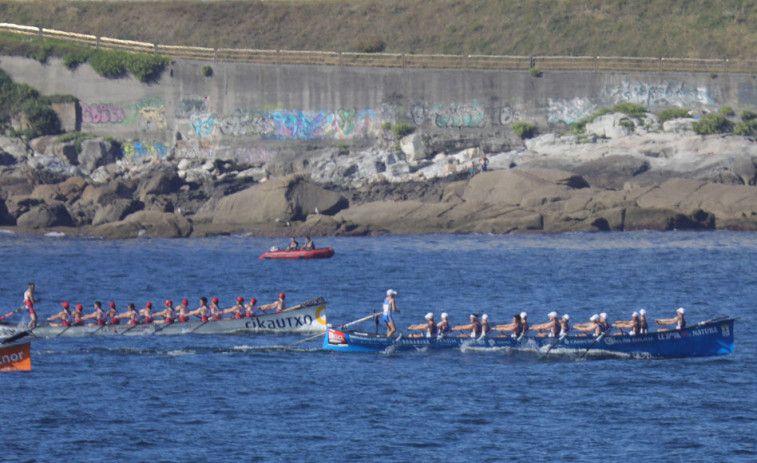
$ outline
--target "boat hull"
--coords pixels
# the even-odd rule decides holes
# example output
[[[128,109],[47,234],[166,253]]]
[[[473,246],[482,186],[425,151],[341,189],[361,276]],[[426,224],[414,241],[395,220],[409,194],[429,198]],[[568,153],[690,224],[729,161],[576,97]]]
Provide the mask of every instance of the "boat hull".
[[[270,259],[305,259],[328,258],[332,257],[335,253],[332,248],[321,248],[308,251],[303,250],[291,251],[282,250],[276,251],[270,251],[266,252],[259,257],[259,260]]]
[[[646,358],[675,358],[725,355],[734,352],[733,318],[704,322],[685,329],[659,332],[635,336],[626,335],[606,336],[599,338],[583,336],[567,336],[558,342],[558,338],[535,337],[518,339],[510,337],[488,337],[481,339],[473,339],[466,337],[414,338],[407,337],[391,338],[357,332],[345,332],[329,329],[324,337],[323,349],[332,351],[351,352],[380,352],[390,350],[435,350],[471,347],[490,348],[506,348],[517,350],[557,353],[576,353],[583,355],[589,351],[594,355],[603,353]]]
[[[24,340],[0,346],[0,372],[9,371],[31,371],[31,363],[30,350],[31,342],[28,340]]]
[[[162,323],[154,323],[133,325],[125,324],[96,326],[77,326],[63,327],[41,326],[31,330],[29,335],[39,338],[122,335],[130,336],[157,335],[165,336],[174,335],[196,334],[200,335],[211,334],[271,333],[276,334],[292,333],[301,334],[314,334],[326,331],[326,304],[320,304],[279,313],[271,313],[238,319],[227,318],[204,322],[196,320],[166,324]]]

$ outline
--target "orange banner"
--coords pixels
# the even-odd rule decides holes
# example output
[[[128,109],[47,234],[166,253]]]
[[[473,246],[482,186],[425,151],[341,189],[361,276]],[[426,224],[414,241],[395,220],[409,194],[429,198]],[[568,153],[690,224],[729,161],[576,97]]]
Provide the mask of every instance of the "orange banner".
[[[30,341],[25,343],[0,347],[0,372],[7,371],[31,371]]]

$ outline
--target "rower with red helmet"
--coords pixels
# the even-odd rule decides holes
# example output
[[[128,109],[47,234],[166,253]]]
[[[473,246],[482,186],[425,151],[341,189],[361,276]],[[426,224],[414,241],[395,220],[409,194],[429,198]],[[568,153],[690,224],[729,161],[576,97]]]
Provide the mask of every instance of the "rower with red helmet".
[[[61,326],[68,327],[72,325],[73,319],[69,304],[68,302],[62,302],[62,311],[55,315],[47,318],[46,322],[57,320],[61,320],[61,323],[56,324],[54,323],[50,324],[50,326]]]
[[[166,300],[164,304],[165,308],[164,310],[155,313],[154,316],[159,316],[164,318],[163,323],[168,324],[173,323],[176,315],[172,300]]]
[[[142,317],[144,317],[144,324],[153,323],[154,319],[154,317],[152,313],[152,303],[148,301],[143,309],[142,308],[139,312]]]
[[[185,322],[189,321],[189,318],[187,310],[188,308],[188,299],[184,298],[186,299],[182,299],[181,304],[175,307],[175,311],[179,321],[181,322]]]
[[[207,322],[209,319],[209,309],[207,305],[207,298],[204,296],[200,298],[200,307],[186,314],[187,318],[194,316],[199,317],[203,322]]]
[[[81,317],[81,321],[90,320],[95,320],[97,326],[101,326],[105,325],[107,320],[105,312],[102,307],[100,301],[94,301],[94,312],[85,316]]]
[[[263,305],[258,308],[262,311],[276,309],[277,313],[285,309],[285,293],[281,292],[279,296],[278,300],[272,303]]]
[[[120,320],[118,317],[118,315],[115,302],[111,301],[109,305],[109,309],[106,313],[106,314],[108,318],[108,323],[112,325],[116,325],[120,324]]]
[[[254,298],[251,298],[249,304],[245,305],[246,312],[246,316],[249,317],[253,317],[257,315],[255,311],[255,306],[257,302],[256,298],[252,297]]]
[[[233,317],[236,319],[244,318],[245,316],[244,297],[237,297],[235,305],[222,311],[221,314],[233,314]]]
[[[209,307],[210,313],[210,317],[214,320],[218,320],[222,318],[222,313],[220,308],[219,307],[219,300],[216,296],[211,299],[211,303]]]
[[[75,309],[72,314],[73,320],[73,326],[82,326],[84,325],[83,316],[83,305],[79,303],[79,304],[76,305]]]

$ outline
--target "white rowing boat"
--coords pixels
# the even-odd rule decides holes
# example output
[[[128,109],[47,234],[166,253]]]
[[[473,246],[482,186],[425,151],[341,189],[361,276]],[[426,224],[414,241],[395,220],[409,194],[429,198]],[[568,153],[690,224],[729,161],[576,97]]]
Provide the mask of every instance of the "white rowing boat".
[[[128,336],[155,335],[211,334],[260,333],[289,333],[304,334],[325,332],[327,323],[325,300],[320,296],[278,313],[271,312],[251,317],[237,318],[226,318],[206,321],[194,320],[167,324],[159,322],[146,324],[114,324],[81,326],[40,326],[30,330],[31,336],[42,338],[111,335],[124,335]],[[16,330],[15,325],[0,325],[0,336],[11,336]]]

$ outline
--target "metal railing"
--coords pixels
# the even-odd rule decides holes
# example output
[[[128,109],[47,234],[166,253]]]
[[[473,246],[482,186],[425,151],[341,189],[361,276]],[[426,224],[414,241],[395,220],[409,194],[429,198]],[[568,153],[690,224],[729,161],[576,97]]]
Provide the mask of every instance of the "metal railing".
[[[757,73],[757,60],[648,57],[578,56],[527,56],[481,55],[411,54],[270,50],[215,48],[165,45],[68,32],[51,29],[5,23],[0,23],[0,31],[66,41],[99,48],[122,50],[139,53],[156,54],[170,58],[221,62],[342,66],[454,69],[527,70],[534,68],[541,70],[576,71],[698,72],[715,73]]]

